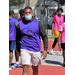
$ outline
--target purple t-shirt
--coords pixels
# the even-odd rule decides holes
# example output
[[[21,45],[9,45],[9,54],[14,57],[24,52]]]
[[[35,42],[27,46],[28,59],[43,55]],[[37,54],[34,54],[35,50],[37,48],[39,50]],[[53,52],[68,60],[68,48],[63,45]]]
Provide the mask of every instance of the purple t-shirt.
[[[18,20],[19,24],[22,20],[22,18],[19,18]]]
[[[19,23],[20,27],[21,36],[20,45],[20,49],[24,49],[29,51],[38,52],[39,52],[41,48],[41,44],[40,41],[41,43],[39,36],[39,29],[38,24],[39,26],[39,21],[35,19],[33,21],[27,24],[25,24],[22,22]]]
[[[15,27],[16,19],[14,18],[9,18],[9,40],[11,41],[15,41],[16,39],[16,25]]]

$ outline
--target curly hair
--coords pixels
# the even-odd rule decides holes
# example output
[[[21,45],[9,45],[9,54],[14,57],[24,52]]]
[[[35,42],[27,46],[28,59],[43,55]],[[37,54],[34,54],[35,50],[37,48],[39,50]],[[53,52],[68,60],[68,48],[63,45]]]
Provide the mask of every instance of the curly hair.
[[[63,13],[63,9],[62,8],[58,8],[57,11],[57,12],[62,11]]]

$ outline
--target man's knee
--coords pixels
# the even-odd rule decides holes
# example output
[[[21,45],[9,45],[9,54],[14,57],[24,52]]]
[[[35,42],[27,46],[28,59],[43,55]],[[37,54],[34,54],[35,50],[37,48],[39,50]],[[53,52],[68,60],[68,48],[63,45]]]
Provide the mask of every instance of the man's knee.
[[[23,71],[26,71],[30,69],[30,66],[28,65],[24,65],[23,67]]]
[[[9,57],[12,58],[13,56],[13,51],[10,50],[10,54]]]

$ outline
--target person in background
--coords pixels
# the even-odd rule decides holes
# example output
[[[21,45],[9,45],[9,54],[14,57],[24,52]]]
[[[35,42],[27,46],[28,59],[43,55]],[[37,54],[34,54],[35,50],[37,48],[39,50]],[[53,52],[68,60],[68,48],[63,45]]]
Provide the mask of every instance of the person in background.
[[[16,63],[10,67],[13,67],[11,68],[21,67],[19,60],[20,52],[20,43],[16,43],[18,44],[18,48],[17,46],[15,52]],[[20,17],[18,20],[18,24],[19,23],[23,20],[24,16],[24,9],[22,9],[19,11]]]
[[[61,15],[63,11],[63,9],[62,8],[58,8],[57,10],[58,14],[54,16],[52,26],[52,36],[54,33],[55,38],[54,42],[50,51],[49,50],[49,54],[50,54],[54,55],[55,53],[53,51],[58,41],[59,33],[60,24],[61,26],[64,22],[64,19],[62,15],[61,17]],[[60,55],[62,55],[62,52],[61,47],[59,47],[60,51]]]
[[[24,16],[24,9],[22,9],[19,11],[20,17],[18,20],[19,23],[23,20]]]
[[[64,60],[63,63],[63,67],[65,67],[65,23],[63,23],[60,27],[59,34],[59,43],[58,41],[59,47],[60,45],[63,51],[63,56]],[[63,21],[65,22],[65,20]],[[64,16],[64,18],[65,18],[65,17]]]
[[[17,19],[13,18],[14,16],[14,12],[15,11],[11,10],[9,12],[9,70],[12,70],[11,66],[13,55],[13,50],[17,49],[16,48],[16,27],[18,23]]]

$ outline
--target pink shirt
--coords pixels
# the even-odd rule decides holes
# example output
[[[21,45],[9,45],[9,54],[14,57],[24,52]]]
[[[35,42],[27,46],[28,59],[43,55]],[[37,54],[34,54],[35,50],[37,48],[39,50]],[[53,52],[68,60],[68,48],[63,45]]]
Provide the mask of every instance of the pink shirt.
[[[61,24],[62,26],[63,22],[63,16],[61,16],[61,18],[57,16],[59,15],[54,15],[56,16],[56,19],[53,30],[55,31],[59,31],[60,27]]]
[[[65,24],[63,23],[60,27],[60,31],[62,32],[61,35],[61,43],[65,43]]]
[[[22,18],[19,18],[18,20],[19,24],[22,20]]]

